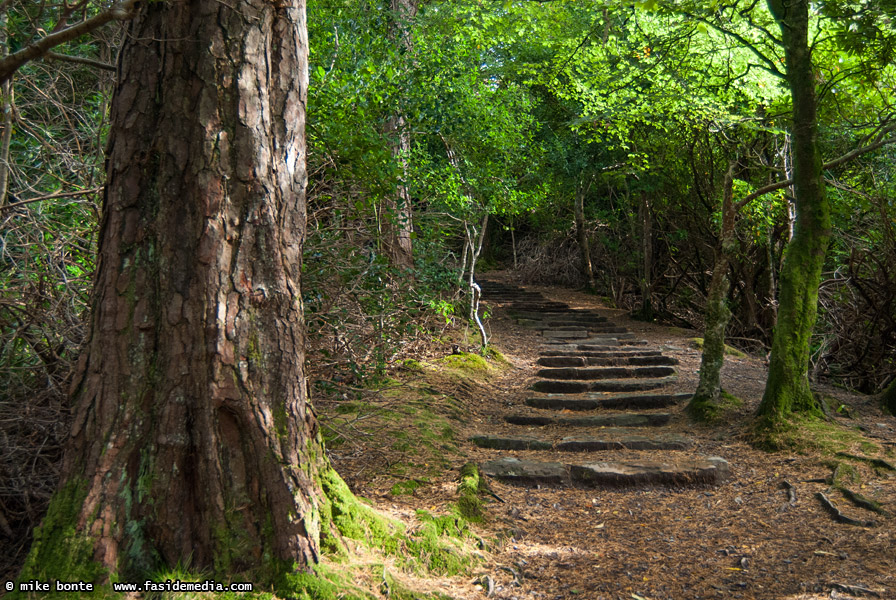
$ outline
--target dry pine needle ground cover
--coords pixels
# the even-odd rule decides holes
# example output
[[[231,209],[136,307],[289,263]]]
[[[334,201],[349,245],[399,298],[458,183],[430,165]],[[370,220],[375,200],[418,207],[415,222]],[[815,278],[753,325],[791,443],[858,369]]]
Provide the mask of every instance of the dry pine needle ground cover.
[[[761,397],[765,379],[764,357],[728,357],[723,373],[725,389],[741,400],[714,426],[695,425],[678,413],[671,428],[695,439],[699,454],[724,456],[731,464],[731,479],[722,486],[685,489],[649,488],[606,490],[571,488],[525,488],[492,481],[486,522],[474,528],[489,544],[485,563],[473,568],[473,576],[430,582],[431,587],[458,598],[547,599],[569,598],[677,600],[707,598],[781,599],[860,598],[896,598],[896,517],[896,473],[835,452],[895,461],[896,419],[879,411],[873,399],[821,386],[841,412],[827,424],[807,426],[800,434],[806,446],[801,451],[766,453],[748,444],[748,422]],[[348,409],[344,403],[324,403],[318,407],[331,438],[331,458],[356,492],[371,499],[378,508],[407,518],[417,509],[443,512],[454,499],[458,468],[468,460],[480,462],[496,456],[466,441],[474,433],[503,431],[503,414],[521,406],[534,369],[540,339],[535,331],[519,327],[499,310],[489,322],[493,344],[510,362],[466,373],[429,359],[422,370],[415,364],[394,382],[392,396]],[[696,386],[700,354],[691,341],[696,332],[630,321],[619,311],[604,308],[593,296],[552,288],[531,288],[575,308],[595,308],[678,360],[679,389],[691,392]],[[833,475],[839,484],[878,502],[887,515],[858,508],[830,483]],[[836,522],[815,494],[822,491],[847,517],[875,523],[870,528]],[[517,455],[557,461],[553,452],[523,452]],[[632,451],[603,453],[608,458],[639,456]],[[551,434],[536,428],[526,434]]]

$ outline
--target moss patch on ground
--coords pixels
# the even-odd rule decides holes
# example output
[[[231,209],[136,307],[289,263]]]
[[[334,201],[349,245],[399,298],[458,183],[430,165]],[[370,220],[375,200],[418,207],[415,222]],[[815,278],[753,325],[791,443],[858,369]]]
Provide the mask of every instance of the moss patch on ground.
[[[854,447],[865,447],[869,444],[876,448],[877,446],[863,435],[861,431],[824,418],[812,416],[795,416],[771,429],[764,423],[760,423],[762,429],[754,429],[752,443],[758,448],[770,451],[792,451],[800,453],[817,452],[832,454]]]
[[[727,344],[725,346],[725,355],[734,357],[735,358],[747,358],[747,354]],[[702,350],[704,343],[704,338],[696,337],[689,340],[691,344],[695,349]]]

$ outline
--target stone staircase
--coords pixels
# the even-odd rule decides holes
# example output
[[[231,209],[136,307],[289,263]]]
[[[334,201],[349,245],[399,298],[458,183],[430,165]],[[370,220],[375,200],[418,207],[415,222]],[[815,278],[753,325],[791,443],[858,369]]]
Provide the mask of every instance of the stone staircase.
[[[540,331],[543,341],[534,375],[538,378],[525,401],[525,409],[503,415],[505,422],[520,429],[511,433],[481,433],[470,438],[476,445],[502,452],[500,456],[481,465],[484,473],[496,479],[530,485],[571,485],[606,487],[663,485],[672,486],[719,484],[727,478],[730,467],[724,458],[697,455],[694,440],[664,429],[691,395],[666,389],[677,380],[674,360],[591,310],[572,309],[562,302],[548,301],[539,293],[506,284],[480,280],[484,301],[507,311],[519,324]]]

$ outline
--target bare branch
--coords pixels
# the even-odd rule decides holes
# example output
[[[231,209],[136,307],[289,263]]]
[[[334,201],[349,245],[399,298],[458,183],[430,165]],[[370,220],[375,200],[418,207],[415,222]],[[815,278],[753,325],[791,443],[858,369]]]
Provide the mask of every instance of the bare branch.
[[[858,148],[824,164],[822,169],[830,169],[841,165],[855,159],[863,154],[870,152],[890,144],[896,143],[896,137],[884,138],[883,135],[896,130],[896,125],[892,125],[880,131],[877,141],[868,145]],[[793,185],[793,179],[791,178],[784,181],[770,184],[759,189],[737,202],[736,207],[738,210],[745,206],[762,195]]]
[[[113,65],[100,61],[83,57],[71,56],[50,51],[41,58],[87,65],[100,69],[114,72],[117,68]]]
[[[89,19],[72,26],[50,34],[10,55],[0,60],[0,83],[7,81],[17,70],[30,61],[45,56],[56,46],[71,41],[104,25],[113,20],[125,20],[131,18],[136,0],[120,0],[110,8]]]
[[[71,192],[64,192],[37,197],[23,200],[2,206],[0,206],[0,212],[18,207],[23,205],[48,200],[81,196],[101,192],[103,188],[102,186],[84,190],[80,190]]]

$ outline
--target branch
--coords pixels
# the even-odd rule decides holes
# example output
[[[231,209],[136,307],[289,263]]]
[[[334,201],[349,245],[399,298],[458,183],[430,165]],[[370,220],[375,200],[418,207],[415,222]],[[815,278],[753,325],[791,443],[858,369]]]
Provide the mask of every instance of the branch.
[[[16,202],[2,206],[0,206],[0,212],[28,204],[48,200],[64,198],[68,198],[97,193],[103,190],[102,186],[98,187],[82,190],[70,192],[64,192],[42,196]]]
[[[110,8],[89,19],[72,26],[50,34],[10,55],[0,60],[0,83],[7,81],[17,70],[30,61],[45,56],[56,46],[71,41],[100,27],[114,20],[125,20],[132,17],[132,9],[137,0],[120,0]]]
[[[116,68],[114,65],[100,61],[83,57],[71,56],[50,51],[49,51],[44,54],[43,59],[48,59],[74,63],[88,65],[99,69],[116,72]]]
[[[863,154],[867,153],[889,144],[896,143],[896,137],[882,138],[871,144],[856,149],[826,163],[821,167],[825,170],[839,166],[852,160]],[[750,202],[765,194],[793,185],[794,181],[791,177],[790,179],[765,186],[755,191],[736,203],[736,209],[739,210]],[[881,131],[880,135],[896,130],[896,124]]]

